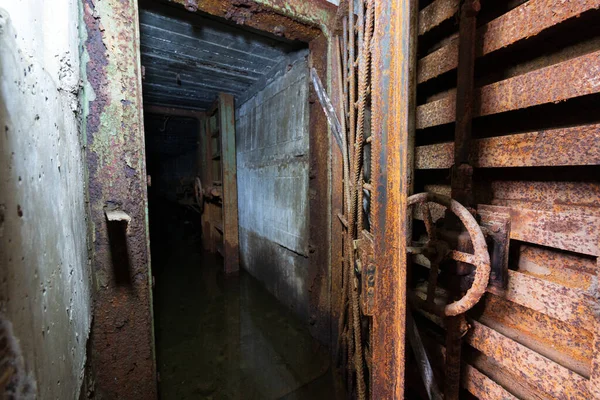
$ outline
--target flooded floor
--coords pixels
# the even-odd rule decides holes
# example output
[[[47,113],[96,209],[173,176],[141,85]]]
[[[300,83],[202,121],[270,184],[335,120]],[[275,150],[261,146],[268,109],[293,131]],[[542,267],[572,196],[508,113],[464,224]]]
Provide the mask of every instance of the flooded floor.
[[[199,226],[194,223],[200,216],[195,212],[164,204],[158,214],[151,208],[152,261],[155,278],[154,300],[157,366],[159,375],[159,391],[161,400],[210,399],[335,399],[334,380],[330,368],[328,351],[310,336],[305,326],[301,323],[254,279],[242,271],[238,277],[226,278],[222,272],[222,258],[202,252]]]

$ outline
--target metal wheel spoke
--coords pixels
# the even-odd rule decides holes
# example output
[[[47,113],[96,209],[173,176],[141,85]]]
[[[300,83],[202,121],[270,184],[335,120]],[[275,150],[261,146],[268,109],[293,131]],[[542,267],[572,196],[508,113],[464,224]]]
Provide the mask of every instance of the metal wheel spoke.
[[[477,266],[479,263],[479,259],[475,255],[463,252],[461,251],[453,250],[449,253],[449,257],[454,260],[459,262],[463,262]]]
[[[436,237],[435,226],[432,217],[428,202],[424,202],[423,205],[422,211],[426,228],[426,230],[430,240],[434,240],[438,237]]]
[[[427,293],[427,297],[426,301],[431,304],[435,303],[434,302],[435,296],[435,292],[437,285],[438,276],[439,270],[439,265],[436,263],[432,263],[429,271],[428,286]]]

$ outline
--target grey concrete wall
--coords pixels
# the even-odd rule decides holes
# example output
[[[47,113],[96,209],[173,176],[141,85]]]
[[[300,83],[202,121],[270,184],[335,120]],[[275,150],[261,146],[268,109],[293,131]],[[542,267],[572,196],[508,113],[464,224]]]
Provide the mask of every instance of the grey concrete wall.
[[[78,399],[86,358],[86,345],[91,322],[90,287],[87,251],[87,238],[83,157],[78,122],[79,59],[78,6],[77,0],[0,0],[0,313],[11,323],[21,348],[25,366],[30,382],[37,383],[37,399]]]
[[[289,60],[297,60],[293,64],[285,63],[279,66],[278,73],[271,77],[264,88],[236,109],[236,135],[240,254],[242,266],[265,285],[279,300],[297,313],[304,320],[308,320],[308,292],[307,288],[308,264],[308,219],[309,121],[307,52],[303,50],[302,57],[292,56]]]

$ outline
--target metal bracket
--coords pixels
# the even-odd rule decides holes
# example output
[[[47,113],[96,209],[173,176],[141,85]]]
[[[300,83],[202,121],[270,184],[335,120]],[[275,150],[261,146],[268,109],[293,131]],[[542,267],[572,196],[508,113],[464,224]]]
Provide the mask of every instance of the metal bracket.
[[[361,233],[361,239],[355,240],[355,246],[358,256],[357,262],[359,266],[361,275],[361,306],[363,315],[372,316],[375,308],[375,295],[376,291],[375,287],[377,267],[374,263],[373,250],[373,237],[368,231],[364,230]]]
[[[488,290],[496,294],[500,294],[506,289],[508,281],[508,255],[510,239],[511,223],[511,219],[508,207],[485,205],[478,205],[477,210],[477,216],[488,245],[488,249],[490,253],[490,262],[491,266],[490,279]]]

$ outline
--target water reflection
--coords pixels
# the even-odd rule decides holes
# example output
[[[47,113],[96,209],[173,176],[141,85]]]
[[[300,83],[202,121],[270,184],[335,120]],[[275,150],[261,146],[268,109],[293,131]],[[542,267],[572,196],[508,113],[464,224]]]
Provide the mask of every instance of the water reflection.
[[[310,337],[307,329],[250,276],[242,271],[238,278],[225,278],[222,273],[222,262],[220,257],[202,252],[197,229],[189,221],[195,216],[184,214],[185,218],[166,218],[159,224],[151,213],[153,260],[156,279],[155,298],[155,322],[157,342],[156,347],[160,397],[164,400],[202,399],[335,399],[335,392],[327,350]]]

